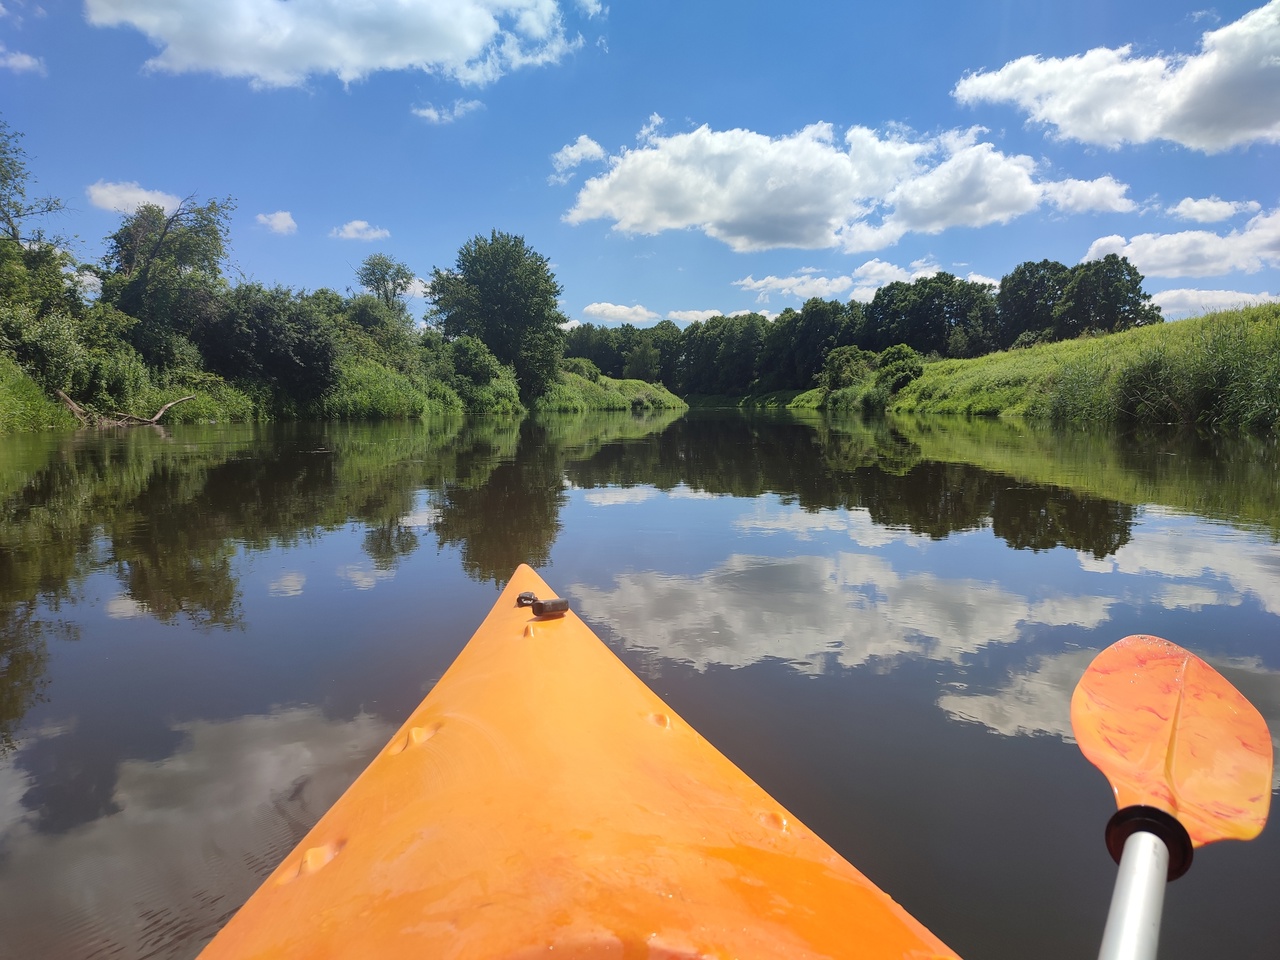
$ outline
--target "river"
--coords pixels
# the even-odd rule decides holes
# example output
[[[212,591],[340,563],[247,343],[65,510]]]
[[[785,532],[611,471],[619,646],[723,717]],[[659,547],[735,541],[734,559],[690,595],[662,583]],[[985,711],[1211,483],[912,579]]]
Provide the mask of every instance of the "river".
[[[1067,708],[1072,689],[1095,652],[1129,633],[1157,633],[1204,656],[1250,698],[1280,736],[1280,460],[1274,441],[1041,429],[986,421],[879,422],[711,412],[423,423],[194,427],[0,439],[0,958],[191,958],[349,783],[449,665],[517,563],[529,562],[678,713],[968,960],[1095,956],[1115,871],[1101,837],[1113,805],[1107,784],[1072,743]],[[1168,891],[1161,958],[1275,958],[1280,940],[1280,827],[1272,825],[1254,842],[1211,845]]]

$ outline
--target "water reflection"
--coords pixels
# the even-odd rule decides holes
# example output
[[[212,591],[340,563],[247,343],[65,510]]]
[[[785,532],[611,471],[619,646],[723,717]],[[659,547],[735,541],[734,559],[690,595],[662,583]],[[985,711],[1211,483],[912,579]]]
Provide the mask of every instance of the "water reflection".
[[[1130,632],[1158,632],[1210,658],[1279,726],[1280,501],[1275,448],[1254,442],[1035,431],[1003,423],[831,422],[818,417],[666,415],[455,421],[425,424],[255,426],[30,438],[0,443],[0,851],[0,924],[24,956],[189,954],[347,779],[446,667],[516,563],[531,562],[627,657],[733,747],[740,701],[769,705],[737,758],[801,787],[795,801],[842,811],[828,822],[838,838],[850,796],[829,797],[831,756],[876,757],[878,775],[847,783],[849,791],[891,789],[902,750],[919,752],[918,769],[966,777],[1000,763],[1058,769],[1070,690],[1097,648]],[[882,866],[914,861],[901,892],[907,903],[941,856],[934,845],[884,851]],[[884,796],[862,813],[889,837],[900,801]],[[956,829],[995,830],[975,798]],[[777,717],[808,718],[770,755]],[[924,907],[948,916],[956,884]],[[886,728],[901,732],[901,742],[871,744]],[[997,865],[981,875],[990,886],[1009,871]],[[913,825],[947,814],[921,808]],[[979,916],[980,902],[951,913]]]
[[[980,723],[993,732],[1006,736],[1049,735],[1074,743],[1070,720],[1070,703],[1073,692],[1083,673],[1100,651],[1096,649],[1081,649],[1037,658],[1028,668],[1016,671],[994,692],[982,693],[956,689],[939,698],[939,706],[956,720]],[[1276,750],[1280,754],[1280,670],[1267,669],[1257,658],[1226,658],[1209,656],[1206,660],[1255,706],[1267,721]],[[1280,770],[1275,770],[1273,788],[1280,791]]]
[[[0,846],[5,851],[5,873],[23,879],[7,885],[0,901],[0,927],[8,944],[21,946],[26,957],[163,957],[192,954],[192,947],[213,933],[341,793],[393,731],[390,725],[363,714],[349,720],[331,720],[313,708],[295,708],[223,722],[194,721],[173,728],[181,743],[173,754],[154,761],[131,759],[119,763],[106,811],[74,831],[50,832],[26,804],[36,778],[13,762],[0,760]],[[31,739],[48,741],[74,735],[74,728],[33,731]]]
[[[619,575],[612,590],[599,590],[579,583],[570,590],[600,626],[650,657],[676,661],[704,670],[713,665],[740,667],[765,659],[782,659],[804,673],[820,673],[837,665],[848,668],[878,660],[883,668],[901,657],[921,657],[936,661],[959,662],[987,645],[1016,643],[1029,625],[1095,627],[1106,620],[1111,601],[1104,597],[1047,595],[1034,598],[1019,596],[995,584],[966,578],[945,578],[929,573],[903,574],[884,558],[868,554],[842,553],[835,556],[763,557],[735,556],[700,577],[679,577],[644,571]]]

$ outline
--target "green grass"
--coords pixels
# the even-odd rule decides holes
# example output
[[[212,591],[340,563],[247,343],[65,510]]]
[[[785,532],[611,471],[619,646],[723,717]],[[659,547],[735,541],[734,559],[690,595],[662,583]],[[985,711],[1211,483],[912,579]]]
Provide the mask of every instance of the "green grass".
[[[65,408],[44,396],[39,386],[8,356],[0,355],[0,434],[56,429],[70,429],[76,427],[76,421]]]
[[[892,412],[1033,418],[1065,423],[1107,422],[1193,425],[1271,431],[1280,426],[1280,304],[1268,304],[1108,335],[1003,352],[971,360],[948,360],[927,364],[922,375],[895,395],[889,407]]]
[[[673,409],[683,409],[687,404],[660,384],[655,384],[633,379],[613,379],[602,375],[596,382],[571,371],[561,371],[559,378],[550,391],[535,403],[534,411],[544,413],[583,413],[593,411],[631,411]]]

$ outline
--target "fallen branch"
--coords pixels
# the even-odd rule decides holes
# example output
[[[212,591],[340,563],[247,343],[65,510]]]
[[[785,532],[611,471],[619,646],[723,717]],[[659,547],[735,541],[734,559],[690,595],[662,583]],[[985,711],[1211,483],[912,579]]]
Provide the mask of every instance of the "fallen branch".
[[[90,422],[90,415],[81,407],[61,390],[57,388],[56,394],[68,409],[77,419],[82,426],[88,426]]]
[[[128,427],[133,426],[156,425],[162,416],[172,407],[179,403],[195,398],[195,395],[188,395],[165,404],[150,418],[143,418],[127,413],[114,412],[110,415],[116,419],[112,421],[103,421],[102,426]]]

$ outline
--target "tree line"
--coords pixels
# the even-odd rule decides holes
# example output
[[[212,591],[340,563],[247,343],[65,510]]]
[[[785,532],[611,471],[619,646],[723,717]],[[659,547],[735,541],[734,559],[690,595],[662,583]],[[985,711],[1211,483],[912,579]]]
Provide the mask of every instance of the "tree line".
[[[873,369],[887,391],[918,367],[920,357],[971,357],[1001,349],[1160,322],[1133,264],[1115,255],[1070,267],[1048,260],[1020,264],[996,287],[943,274],[883,286],[868,304],[813,299],[770,320],[757,313],[712,317],[682,329],[667,319],[648,329],[568,324],[557,306],[563,291],[548,262],[520,237],[495,230],[465,242],[451,267],[431,270],[424,325],[410,314],[407,298],[416,278],[410,267],[380,252],[367,257],[355,271],[356,289],[307,291],[249,281],[233,282],[227,268],[233,200],[185,198],[171,209],[147,203],[124,215],[96,263],[76,263],[65,241],[30,225],[65,209],[56,197],[27,198],[32,179],[19,135],[0,120],[0,352],[12,358],[50,396],[59,395],[80,411],[154,411],[186,393],[195,397],[187,418],[221,420],[262,417],[390,417],[449,411],[514,412],[536,406],[581,402],[562,384],[564,372],[660,383],[680,395],[750,393],[846,386]]]
[[[375,417],[454,411],[514,412],[533,405],[550,390],[560,367],[565,319],[556,306],[562,290],[547,262],[520,237],[496,231],[464,243],[453,266],[432,270],[425,326],[411,316],[406,298],[416,278],[407,265],[379,252],[366,258],[355,271],[356,289],[307,291],[228,278],[232,198],[184,199],[171,209],[147,203],[124,215],[95,263],[76,263],[65,241],[31,225],[65,208],[58,198],[27,199],[32,179],[19,135],[0,120],[0,352],[6,353],[51,396],[61,394],[84,411],[155,409],[181,393],[200,393],[207,419],[244,419],[262,416]]]
[[[656,380],[681,395],[734,395],[847,385],[849,360],[903,345],[922,357],[971,358],[995,351],[1162,322],[1161,314],[1142,287],[1143,277],[1127,259],[1113,254],[1070,267],[1050,260],[1018,264],[998,285],[965,280],[944,272],[910,282],[897,281],[880,288],[868,304],[811,298],[798,310],[786,308],[772,321],[757,313],[717,316],[680,328],[668,319],[648,328],[581,324],[568,331],[565,355],[590,361],[602,374]]]

